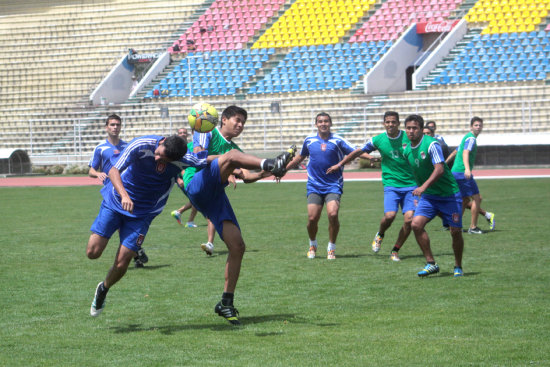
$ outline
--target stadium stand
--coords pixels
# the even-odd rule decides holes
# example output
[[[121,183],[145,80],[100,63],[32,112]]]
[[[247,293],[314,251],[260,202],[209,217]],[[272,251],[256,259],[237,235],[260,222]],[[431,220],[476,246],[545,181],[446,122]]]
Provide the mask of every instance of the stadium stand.
[[[548,11],[550,1],[516,0],[443,1],[425,0],[286,0],[262,0],[216,1],[121,0],[81,2],[60,0],[0,4],[0,81],[0,148],[24,148],[34,161],[87,162],[92,149],[103,136],[103,118],[110,113],[120,113],[124,121],[122,137],[127,140],[139,135],[154,133],[169,134],[185,122],[186,112],[195,101],[207,100],[221,109],[226,105],[236,103],[250,110],[247,128],[237,143],[246,150],[277,150],[301,141],[312,130],[313,116],[322,109],[331,114],[335,123],[334,129],[356,144],[382,131],[381,116],[388,109],[398,110],[400,114],[419,113],[438,122],[438,132],[449,137],[462,135],[472,114],[485,117],[487,135],[550,133],[547,75],[549,70]],[[375,95],[364,95],[362,79],[397,41],[408,27],[417,22],[438,22],[457,18],[468,20],[468,32],[415,90]],[[172,61],[142,91],[124,104],[90,105],[89,95],[128,51],[128,47],[144,52],[171,52]],[[518,22],[515,33],[507,17]]]

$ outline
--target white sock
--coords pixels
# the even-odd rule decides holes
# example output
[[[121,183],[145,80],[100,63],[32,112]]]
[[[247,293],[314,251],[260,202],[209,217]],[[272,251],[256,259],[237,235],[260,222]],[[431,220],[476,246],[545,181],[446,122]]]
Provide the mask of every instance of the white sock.
[[[309,240],[309,243],[310,247],[312,246],[316,248],[317,248],[317,241],[315,240]]]
[[[334,243],[329,242],[328,245],[327,251],[335,250],[336,244]]]
[[[487,211],[486,212],[485,217],[486,219],[490,219],[492,214],[493,213],[491,213]]]

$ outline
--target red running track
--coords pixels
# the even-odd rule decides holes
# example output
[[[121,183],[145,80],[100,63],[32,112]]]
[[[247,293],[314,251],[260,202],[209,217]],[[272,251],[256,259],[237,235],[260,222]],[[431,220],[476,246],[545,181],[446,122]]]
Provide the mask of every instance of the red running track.
[[[100,181],[86,176],[31,176],[27,177],[16,177],[0,178],[0,187],[26,187],[49,186],[78,186],[101,185]],[[525,168],[523,169],[498,169],[474,170],[474,176],[479,179],[519,178],[541,177],[550,178],[550,168],[539,168],[533,169]],[[381,171],[359,171],[357,172],[344,172],[344,179],[350,181],[376,181],[381,179]],[[291,171],[281,180],[284,182],[300,182],[307,180],[307,175],[305,171]],[[273,181],[273,178],[268,178],[263,181]]]

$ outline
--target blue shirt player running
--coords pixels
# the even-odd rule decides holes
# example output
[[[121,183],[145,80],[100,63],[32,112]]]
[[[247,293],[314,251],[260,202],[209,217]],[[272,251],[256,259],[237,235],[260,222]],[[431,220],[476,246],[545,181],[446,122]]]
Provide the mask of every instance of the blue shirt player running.
[[[115,259],[114,265],[110,268],[104,281],[98,284],[89,314],[95,317],[100,315],[104,308],[107,291],[125,275],[131,259],[135,257],[143,242],[152,221],[163,209],[178,173],[186,166],[205,166],[207,162],[206,153],[187,153],[186,141],[176,135],[167,137],[150,135],[132,140],[120,155],[118,160],[109,171],[110,180],[101,190],[103,198],[99,213],[91,227],[92,233],[88,242],[86,252],[89,259],[99,258],[106,247],[111,236],[119,230],[120,244]]]
[[[439,272],[439,267],[435,261],[431,250],[429,237],[425,229],[426,224],[437,215],[441,215],[444,222],[449,223],[455,260],[454,271],[454,276],[459,277],[463,275],[462,266],[462,258],[464,243],[462,233],[462,218],[461,213],[462,199],[456,182],[444,160],[440,144],[435,138],[423,134],[424,120],[420,115],[410,115],[405,120],[405,129],[410,142],[404,149],[404,155],[411,166],[418,185],[412,194],[420,198],[411,224],[412,230],[427,262],[424,268],[417,274],[421,278]]]
[[[388,111],[384,114],[383,121],[385,132],[374,137],[361,148],[357,149],[328,171],[331,172],[343,166],[364,153],[370,153],[378,149],[381,156],[382,180],[384,188],[384,215],[381,221],[377,232],[372,243],[372,249],[375,253],[379,252],[386,230],[390,227],[395,218],[400,205],[404,216],[404,221],[390,256],[392,261],[401,261],[398,252],[410,234],[412,219],[416,205],[412,192],[416,187],[416,182],[409,164],[403,155],[403,149],[409,142],[405,132],[399,129],[400,122],[398,113],[394,111]]]
[[[316,257],[318,224],[324,204],[326,204],[329,226],[329,239],[327,251],[327,259],[331,260],[335,259],[335,248],[340,225],[338,217],[341,196],[343,192],[343,167],[327,174],[327,170],[342,159],[346,155],[354,151],[355,147],[342,137],[331,132],[332,118],[326,113],[319,113],[314,120],[318,132],[305,138],[301,152],[288,164],[287,169],[294,168],[307,157],[309,157],[307,168],[308,177],[307,186],[307,203],[308,217],[307,228],[309,239],[309,250],[307,256],[311,259]]]

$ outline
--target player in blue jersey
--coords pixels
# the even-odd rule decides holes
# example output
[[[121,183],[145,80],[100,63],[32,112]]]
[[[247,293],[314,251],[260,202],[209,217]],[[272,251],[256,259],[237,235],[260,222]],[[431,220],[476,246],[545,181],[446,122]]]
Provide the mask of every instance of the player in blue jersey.
[[[440,215],[445,223],[449,223],[453,250],[455,258],[454,276],[459,277],[463,275],[462,264],[462,258],[464,243],[462,235],[462,201],[458,186],[444,159],[440,144],[436,139],[423,134],[424,120],[420,115],[410,115],[405,120],[405,129],[410,142],[405,148],[403,154],[410,164],[418,186],[412,194],[419,198],[411,226],[420,247],[427,262],[424,268],[417,275],[423,277],[439,272],[439,267],[435,260],[431,251],[430,240],[425,227],[436,215]]]
[[[287,169],[291,169],[299,165],[305,158],[309,157],[307,168],[308,177],[307,186],[307,207],[308,215],[307,230],[309,237],[309,250],[307,256],[311,259],[315,258],[317,249],[317,241],[318,223],[325,203],[329,225],[329,240],[327,250],[327,259],[331,260],[335,259],[335,248],[340,225],[338,216],[341,196],[343,192],[343,167],[330,174],[326,173],[329,168],[342,160],[344,156],[354,151],[355,147],[342,137],[331,132],[332,118],[326,113],[319,113],[315,119],[315,125],[317,129],[317,133],[309,136],[305,139],[300,153],[287,165]]]
[[[113,160],[116,160],[121,151],[126,147],[127,143],[119,138],[122,124],[121,118],[117,114],[113,114],[108,116],[105,122],[105,127],[107,134],[107,140],[95,147],[92,157],[89,163],[89,176],[91,177],[100,179],[105,186],[109,181],[108,175],[110,168],[111,170]],[[140,248],[135,258],[134,259],[136,267],[143,267],[143,264],[147,263],[148,259],[143,248]]]
[[[104,309],[107,291],[124,276],[131,260],[139,251],[152,221],[162,210],[178,173],[186,166],[205,166],[207,161],[206,154],[187,153],[186,141],[178,136],[165,137],[153,135],[133,139],[120,155],[118,160],[109,171],[109,181],[101,190],[103,198],[99,213],[91,227],[92,233],[88,242],[86,251],[88,258],[95,259],[100,257],[115,231],[119,230],[120,244],[115,259],[114,265],[110,268],[104,281],[98,283],[90,312],[93,317],[98,316]]]
[[[273,159],[264,160],[241,152],[239,147],[231,140],[240,135],[243,129],[247,118],[247,111],[237,106],[228,106],[221,114],[221,126],[206,134],[195,134],[194,141],[194,150],[210,154],[209,158],[221,155],[203,168],[190,168],[185,170],[184,175],[185,192],[194,206],[212,223],[219,236],[227,246],[228,254],[225,269],[225,282],[221,300],[215,306],[215,312],[234,325],[239,325],[238,312],[234,305],[234,295],[246,246],[237,219],[224,189],[229,183],[230,177],[234,176],[242,180],[246,183],[250,183],[273,174],[277,177],[282,177],[286,171],[285,167],[293,156],[294,152],[286,152]],[[252,172],[251,169],[262,169],[258,172]]]
[[[105,185],[108,181],[108,172],[112,166],[111,161],[111,157],[117,155],[126,147],[127,143],[120,139],[121,125],[121,119],[117,114],[112,114],[105,120],[105,128],[107,135],[106,140],[95,147],[91,158],[88,164],[89,168],[89,176],[93,178],[98,178]]]
[[[381,154],[382,182],[384,189],[384,215],[380,222],[379,228],[372,243],[372,250],[377,253],[380,249],[385,233],[393,223],[400,206],[402,210],[404,221],[390,255],[390,259],[394,261],[401,261],[398,253],[411,231],[411,223],[415,208],[414,198],[412,192],[416,187],[416,182],[409,164],[403,155],[403,149],[409,142],[405,132],[399,129],[400,124],[398,112],[393,111],[386,111],[383,118],[383,122],[386,132],[375,136],[362,147],[357,149],[334,166],[329,169],[328,173],[338,169],[354,159],[364,153],[370,153],[376,150]]]

